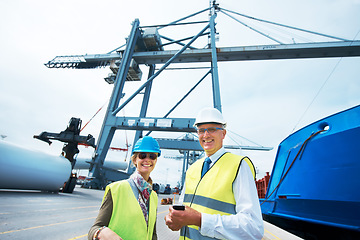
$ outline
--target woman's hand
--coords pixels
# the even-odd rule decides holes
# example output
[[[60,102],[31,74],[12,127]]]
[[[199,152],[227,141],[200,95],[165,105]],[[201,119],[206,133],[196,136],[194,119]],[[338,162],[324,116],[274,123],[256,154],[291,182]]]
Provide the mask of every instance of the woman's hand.
[[[107,228],[102,229],[98,235],[97,239],[98,238],[100,240],[124,240],[119,236],[115,233],[115,232],[110,229],[111,228],[105,227]]]

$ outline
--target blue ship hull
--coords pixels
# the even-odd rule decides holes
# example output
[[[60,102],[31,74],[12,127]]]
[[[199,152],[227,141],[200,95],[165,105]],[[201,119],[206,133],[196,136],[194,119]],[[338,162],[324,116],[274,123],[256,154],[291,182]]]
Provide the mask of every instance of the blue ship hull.
[[[301,237],[307,239],[360,239],[360,179],[359,175],[360,167],[360,105],[333,115],[313,123],[294,133],[281,142],[278,149],[265,199],[260,199],[264,219]]]

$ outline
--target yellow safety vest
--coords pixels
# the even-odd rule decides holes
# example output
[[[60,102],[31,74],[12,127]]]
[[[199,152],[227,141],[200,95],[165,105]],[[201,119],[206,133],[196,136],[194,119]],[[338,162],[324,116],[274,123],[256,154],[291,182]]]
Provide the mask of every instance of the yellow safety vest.
[[[236,203],[233,193],[232,185],[237,175],[242,160],[245,160],[248,164],[252,172],[255,180],[255,168],[249,158],[240,156],[230,153],[225,153],[222,157],[221,156],[201,179],[201,174],[203,163],[205,158],[197,161],[188,169],[186,174],[185,189],[184,204],[202,213],[226,215],[235,214]],[[180,232],[180,239],[213,239],[202,235],[201,235],[197,226],[190,225],[182,228]]]
[[[106,187],[104,196],[106,196],[108,191],[111,190],[111,194],[113,203],[113,209],[110,221],[108,227],[120,236],[124,240],[151,240],[152,238],[154,227],[156,220],[156,215],[158,199],[157,195],[154,190],[151,192],[150,197],[148,224],[148,227],[146,221],[143,214],[140,206],[136,198],[128,181],[127,180],[123,180],[112,183]]]

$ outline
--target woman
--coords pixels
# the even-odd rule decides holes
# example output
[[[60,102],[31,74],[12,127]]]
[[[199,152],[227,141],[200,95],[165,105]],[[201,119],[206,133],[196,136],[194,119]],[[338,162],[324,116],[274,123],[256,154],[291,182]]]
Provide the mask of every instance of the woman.
[[[136,171],[126,180],[119,181],[112,183],[106,187],[102,204],[94,224],[91,228],[88,234],[88,239],[93,240],[97,239],[102,240],[110,239],[127,240],[144,240],[157,239],[156,230],[156,214],[158,199],[155,191],[152,191],[152,180],[149,175],[152,172],[161,153],[159,146],[156,140],[149,136],[145,136],[137,141],[134,147],[131,159],[136,167]]]

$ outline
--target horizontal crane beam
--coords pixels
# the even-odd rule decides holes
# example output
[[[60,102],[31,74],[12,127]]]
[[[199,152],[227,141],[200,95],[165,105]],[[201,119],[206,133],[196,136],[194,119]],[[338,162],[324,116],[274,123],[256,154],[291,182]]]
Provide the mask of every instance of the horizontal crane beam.
[[[230,47],[217,48],[217,55],[218,61],[238,61],[261,60],[289,59],[312,58],[347,57],[353,57],[360,56],[360,41],[345,41],[333,42],[311,43],[287,44]],[[44,65],[50,68],[73,68],[77,69],[84,68],[95,68],[108,66],[112,60],[120,60],[122,56],[120,52],[105,54],[94,54],[67,56],[58,56]],[[138,64],[160,64],[164,63],[177,53],[177,50],[171,50],[169,51],[137,52],[133,53],[133,57]],[[185,50],[178,58],[174,59],[173,63],[211,62],[211,49],[197,49],[193,50]]]
[[[116,122],[114,126],[117,129],[133,130],[152,131],[186,132],[196,132],[196,130],[193,126],[196,120],[192,118],[152,118],[130,117],[116,117]]]
[[[156,138],[157,141],[162,149],[184,150],[200,151],[204,151],[197,139],[190,140],[182,139],[168,139]],[[231,149],[252,150],[256,150],[269,151],[273,149],[272,147],[254,146],[250,146],[230,145],[224,145],[225,150],[226,149]]]
[[[340,42],[313,43],[295,44],[269,45],[234,47],[229,47],[217,48],[217,59],[219,62],[224,61],[238,61],[261,60],[284,59],[311,58],[345,57],[360,56],[360,41],[347,42],[344,41]],[[138,64],[155,64],[164,63],[178,51],[173,50],[172,51],[150,52],[138,52],[134,53],[133,57]],[[205,62],[211,62],[211,49],[199,49],[195,50],[185,50],[182,55],[173,61],[173,63]]]
[[[165,149],[182,150],[201,151],[203,151],[203,149],[200,144],[198,140],[194,140],[174,139],[166,139],[156,138],[157,142],[158,142],[161,149]]]
[[[233,149],[250,150],[267,151],[269,151],[273,149],[273,147],[256,146],[248,146],[232,145],[225,145],[224,148],[227,149]]]

